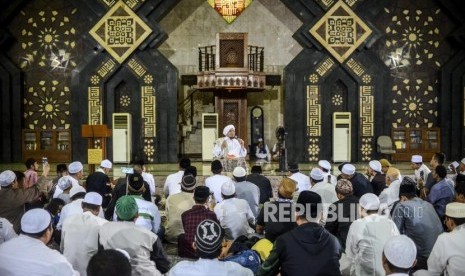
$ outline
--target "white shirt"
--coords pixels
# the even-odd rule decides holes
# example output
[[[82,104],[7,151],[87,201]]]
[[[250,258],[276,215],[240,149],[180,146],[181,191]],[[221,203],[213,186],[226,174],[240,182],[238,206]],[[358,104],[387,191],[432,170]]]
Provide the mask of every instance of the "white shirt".
[[[183,170],[176,172],[167,176],[164,186],[164,191],[165,197],[181,192],[181,183],[184,172]]]
[[[351,262],[351,275],[385,275],[385,271],[382,264],[382,254],[385,243],[391,237],[399,235],[398,229],[394,222],[386,217],[377,214],[374,214],[358,219],[351,224],[348,234],[346,244],[346,252],[348,260]]]
[[[265,160],[270,161],[271,157],[269,149],[267,145],[265,143],[265,153],[261,152],[263,153],[260,152],[260,148],[256,147],[256,151],[255,156],[260,159],[267,159]]]
[[[59,188],[57,184],[55,187],[54,195],[53,193],[53,198],[57,198],[59,195],[63,193],[63,191],[60,187]],[[78,180],[71,176],[63,176],[65,177],[69,177],[71,181],[72,185],[72,187],[77,186],[79,186],[80,185]]]
[[[64,206],[63,207],[60,214],[60,218],[57,224],[57,229],[61,231],[63,224],[67,218],[76,214],[81,214],[83,213],[82,204],[83,199],[81,198],[82,199],[77,199]],[[104,216],[102,208],[100,208],[99,214],[98,216],[104,220]]]
[[[230,198],[223,201],[215,206],[214,211],[222,227],[224,228],[227,238],[235,240],[238,236],[245,235],[255,232],[248,224],[255,224],[255,219],[251,209],[249,205],[246,200],[235,198]]]
[[[234,138],[232,139],[228,137],[224,137],[220,144],[220,142],[215,143],[215,145],[213,151],[213,157],[216,158],[225,158],[228,156],[235,158],[244,157],[247,155],[247,150],[243,147],[241,145],[238,140]],[[227,145],[224,149],[220,149],[223,141],[226,141]]]
[[[337,195],[335,191],[335,187],[331,184],[327,182],[327,178],[322,181],[315,184],[310,188],[310,191],[312,191],[320,195],[322,200],[323,206],[323,216],[322,220],[323,224],[325,222],[328,215],[328,210],[330,205],[335,202],[338,201]]]
[[[465,275],[465,225],[463,224],[454,229],[452,232],[446,233],[439,235],[428,259],[428,270],[431,275],[441,275],[443,272],[445,276],[461,276]]]
[[[162,275],[159,270],[157,270],[155,262],[150,259],[150,254],[153,250],[153,246],[159,237],[152,232],[144,228],[136,226],[131,222],[119,221],[117,222],[110,222],[101,226],[99,234],[99,243],[106,249],[123,249],[130,254],[132,271],[131,275],[136,276],[143,276],[147,275],[156,276]]]
[[[231,178],[228,177],[224,175],[219,174],[215,174],[215,175],[209,177],[205,179],[205,186],[206,186],[211,190],[209,191],[214,193],[214,196],[217,203],[222,202],[221,189],[222,184],[231,181]]]
[[[380,195],[379,196],[380,204],[381,204],[388,207],[389,211],[391,210],[394,203],[399,200],[399,193],[401,181],[402,180],[396,180],[392,181],[390,185],[382,191]]]
[[[187,275],[194,276],[229,276],[227,275],[236,276],[250,276],[254,275],[251,269],[243,267],[239,264],[234,262],[228,261],[224,262],[217,259],[200,259],[196,261],[182,261],[178,263],[169,271],[167,275],[172,276],[183,276]]]
[[[4,243],[0,246],[0,275],[17,276],[33,275],[36,276],[49,276],[53,275],[60,276],[80,275],[78,271],[73,270],[72,266],[65,257],[55,250],[50,249],[40,240],[24,235],[19,236]]]
[[[0,245],[4,242],[16,237],[17,237],[17,235],[13,228],[13,226],[8,220],[4,218],[0,218]]]
[[[298,187],[297,193],[299,193],[306,190],[309,190],[311,186],[310,180],[309,176],[306,175],[300,172],[297,172],[288,177],[297,182],[297,189]]]
[[[156,189],[155,181],[153,175],[149,173],[143,172],[142,171],[142,176],[145,182],[146,181],[148,184],[150,189],[150,193],[153,197],[155,195]]]
[[[425,185],[427,177],[430,172],[431,172],[429,168],[424,164],[422,164],[419,168],[414,171],[415,176],[415,180],[418,182],[419,179],[421,179],[421,172],[423,172],[423,182]]]
[[[135,197],[136,202],[138,206],[138,217],[135,222],[135,225],[141,226],[151,231],[156,234],[160,228],[161,218],[158,209],[154,203],[145,200],[141,198]],[[113,216],[113,221],[117,221],[116,209]]]
[[[328,172],[323,172],[324,178],[325,181],[331,184],[335,187],[336,187],[337,183],[337,177],[333,175]],[[329,177],[329,182],[328,180]]]
[[[72,264],[73,268],[80,272],[80,274],[85,276],[89,260],[98,250],[98,236],[100,227],[108,221],[92,214],[90,211],[86,211],[86,212],[69,217],[63,225],[62,229],[61,238],[60,249],[71,264]]]

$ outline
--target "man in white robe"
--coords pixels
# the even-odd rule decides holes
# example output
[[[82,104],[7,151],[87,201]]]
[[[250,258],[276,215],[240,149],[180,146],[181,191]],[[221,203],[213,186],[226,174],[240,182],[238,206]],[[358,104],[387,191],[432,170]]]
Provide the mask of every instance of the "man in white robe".
[[[346,243],[346,251],[347,257],[351,264],[350,275],[373,275],[380,276],[385,274],[382,262],[382,256],[383,248],[387,240],[394,236],[399,235],[399,232],[395,223],[386,216],[377,214],[380,204],[378,197],[375,194],[367,193],[360,198],[359,204],[361,208],[361,218],[353,222],[350,227]]]
[[[74,215],[68,218],[63,225],[61,238],[60,249],[73,266],[73,268],[80,272],[81,275],[86,275],[87,266],[90,259],[98,250],[98,235],[100,227],[107,222],[105,219],[98,217],[102,202],[102,196],[95,192],[88,192],[82,201],[82,205],[83,213]]]
[[[221,143],[215,143],[213,151],[213,158],[224,158],[228,159],[237,158],[243,158],[247,156],[247,151],[244,146],[244,142],[241,138],[236,138],[235,127],[232,125],[227,125],[223,130],[223,134],[225,137],[223,138]]]
[[[51,249],[46,246],[52,237],[53,231],[51,216],[48,212],[42,209],[36,208],[28,211],[21,217],[21,233],[19,237],[11,239],[0,246],[0,275],[18,276],[31,275],[53,275],[59,276],[63,275],[76,276],[80,273],[75,271],[67,259],[57,251]]]

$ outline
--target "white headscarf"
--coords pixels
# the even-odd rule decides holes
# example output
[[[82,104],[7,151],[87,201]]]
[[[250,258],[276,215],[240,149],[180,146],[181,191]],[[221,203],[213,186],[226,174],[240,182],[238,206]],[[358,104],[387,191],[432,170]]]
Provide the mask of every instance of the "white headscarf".
[[[232,129],[236,130],[234,129],[236,128],[232,125],[226,125],[228,126],[224,127],[223,131],[223,135],[226,136],[227,136],[228,132]]]

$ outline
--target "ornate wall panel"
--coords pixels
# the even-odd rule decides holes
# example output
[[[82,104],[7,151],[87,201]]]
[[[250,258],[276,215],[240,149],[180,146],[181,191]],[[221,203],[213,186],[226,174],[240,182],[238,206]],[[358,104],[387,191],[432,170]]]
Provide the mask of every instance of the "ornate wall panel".
[[[352,112],[352,146],[351,155],[353,160],[366,161],[374,157],[374,138],[385,130],[383,126],[384,120],[375,122],[375,116],[383,114],[384,110],[383,101],[385,97],[384,92],[389,90],[384,85],[389,78],[383,79],[381,72],[386,72],[386,67],[381,60],[363,48],[372,33],[380,32],[369,22],[373,17],[373,13],[365,13],[355,9],[360,1],[314,1],[322,9],[312,8],[312,13],[302,7],[308,7],[310,2],[300,1],[298,6],[295,2],[282,1],[295,11],[307,11],[306,17],[307,20],[295,36],[302,45],[306,45],[308,40],[313,46],[303,52],[286,68],[287,72],[286,79],[291,81],[286,87],[286,91],[293,91],[292,95],[286,94],[286,125],[289,133],[297,133],[289,135],[291,139],[296,141],[289,151],[289,160],[294,161],[314,161],[332,158],[332,113],[338,111]],[[306,109],[307,123],[306,141],[302,141],[298,138],[299,134],[299,122],[295,120],[300,108]],[[305,95],[307,99],[305,107],[291,97],[299,98],[299,92],[301,85],[297,84],[300,77],[298,71],[303,71],[309,73],[302,84],[307,86]],[[303,146],[307,147],[307,155],[302,155],[298,149]],[[315,66],[308,65],[308,60],[312,61]],[[374,85],[380,86],[375,90]],[[315,18],[320,18],[315,23]],[[358,47],[360,52],[355,51]]]
[[[38,1],[31,1],[23,7],[16,18],[9,24],[8,29],[18,41],[8,52],[12,60],[25,74],[24,113],[24,127],[31,129],[45,129],[70,128],[70,74],[77,64],[79,55],[85,46],[76,34],[80,31],[79,24],[79,17],[77,8],[68,1],[53,1],[42,0]]]
[[[356,148],[356,154],[352,154],[354,161],[366,161],[376,157],[376,138],[380,135],[391,135],[391,128],[406,127],[431,127],[444,125],[446,134],[441,137],[455,140],[463,145],[463,138],[454,138],[447,125],[454,125],[456,131],[462,132],[452,116],[441,115],[440,111],[451,109],[463,112],[463,100],[462,91],[455,96],[461,99],[459,104],[453,102],[454,95],[450,90],[458,90],[453,80],[444,85],[443,94],[439,92],[439,73],[445,64],[450,72],[461,72],[460,62],[451,62],[451,55],[463,61],[465,54],[456,54],[457,49],[464,48],[463,26],[458,30],[456,21],[463,23],[464,19],[450,18],[451,13],[455,16],[461,14],[455,9],[461,9],[455,0],[443,1],[426,0],[422,1],[328,1],[324,0],[306,1],[282,0],[294,13],[304,19],[302,26],[293,37],[305,48],[286,68],[286,92],[285,119],[287,130],[296,134],[290,136],[294,142],[289,149],[289,159],[298,161],[323,159],[329,159],[331,150],[326,149],[331,145],[320,142],[331,138],[331,132],[328,125],[328,113],[345,109],[355,115],[353,132],[358,133],[351,145]],[[298,110],[307,110],[307,119],[315,115],[313,111],[321,105],[321,137],[311,132],[307,121],[307,141],[300,140],[299,136],[304,134],[299,128],[302,123]],[[353,102],[337,109],[336,103],[344,102],[344,98],[331,89],[339,90],[335,84],[348,77],[342,84],[349,85],[347,99],[355,98],[357,109],[353,108]],[[336,62],[333,71],[323,78],[318,73],[318,66],[304,63],[320,64],[325,58],[320,55],[333,57]],[[314,101],[304,106],[301,102],[310,86],[319,86],[319,101]],[[308,155],[303,156],[299,151],[302,146],[308,148]],[[319,139],[319,152],[315,156],[315,139]],[[364,23],[366,27],[357,27],[358,34],[354,34],[353,26]],[[447,154],[451,152],[450,145],[442,144]],[[452,35],[459,43],[454,45],[448,38]],[[357,87],[356,92],[350,87],[353,81]],[[302,69],[308,75],[304,78],[300,77]],[[450,78],[451,75],[443,74],[443,78]],[[440,100],[446,103],[441,102],[442,108],[437,105]],[[329,82],[333,83],[332,88],[328,88]],[[348,50],[358,47],[354,52]],[[465,151],[462,145],[461,152]]]
[[[438,98],[439,94],[438,83],[439,71],[441,67],[450,57],[454,52],[447,38],[451,33],[454,25],[437,3],[432,0],[424,1],[391,1],[383,10],[375,24],[384,30],[384,35],[374,46],[378,54],[389,68],[393,77],[392,92],[393,97],[392,106],[392,127],[432,127],[438,126]]]
[[[111,129],[111,110],[134,112],[133,105],[137,104],[136,120],[141,122],[136,136],[134,156],[152,162],[173,162],[177,161],[176,138],[176,69],[156,49],[167,36],[159,27],[157,22],[180,1],[134,0],[115,1],[109,0],[89,1],[37,0],[14,1],[7,5],[0,3],[1,10],[0,47],[7,50],[0,55],[0,70],[5,69],[5,76],[15,73],[17,77],[7,77],[15,83],[2,82],[2,98],[15,105],[21,100],[23,105],[10,110],[1,109],[10,114],[21,113],[17,121],[12,121],[17,136],[22,128],[41,129],[71,128],[73,137],[73,160],[87,161],[86,140],[80,137],[82,124],[107,124]],[[136,91],[114,84],[113,78],[121,79],[122,86],[126,79],[133,80],[135,75],[137,80]],[[19,161],[21,157],[20,140],[13,147],[17,153],[12,158]],[[19,89],[24,84],[24,89],[10,100],[6,95],[15,95],[14,91]],[[12,151],[2,155],[1,160],[11,160]],[[20,74],[15,72],[15,66],[24,73],[24,82]],[[11,122],[2,122],[3,127],[10,128]],[[158,134],[159,124],[164,131]],[[157,92],[162,91],[163,95],[156,97]],[[3,59],[5,52],[9,57]],[[10,59],[15,65],[11,66]],[[159,109],[160,102],[164,102]],[[109,151],[111,159],[111,145]]]

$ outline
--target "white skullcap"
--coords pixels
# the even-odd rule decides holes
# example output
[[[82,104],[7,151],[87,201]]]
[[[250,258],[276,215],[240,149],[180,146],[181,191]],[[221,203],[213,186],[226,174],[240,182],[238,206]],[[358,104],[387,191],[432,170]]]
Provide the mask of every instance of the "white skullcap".
[[[236,177],[244,177],[246,176],[246,172],[244,168],[242,167],[238,167],[234,168],[233,172],[233,176]]]
[[[422,163],[422,156],[420,155],[413,155],[411,158],[411,162],[414,163]]]
[[[62,176],[58,181],[57,186],[63,191],[67,189],[72,185],[71,176]]]
[[[360,198],[359,202],[360,206],[366,210],[378,210],[380,205],[380,203],[379,199],[375,194],[371,193],[366,193]]]
[[[320,166],[320,167],[325,169],[329,171],[331,170],[331,164],[326,160],[321,160],[318,162],[318,166]]]
[[[382,167],[381,163],[377,160],[373,160],[369,162],[369,167],[375,171],[377,172],[381,172],[382,171]]]
[[[447,203],[446,208],[445,215],[449,216],[447,217],[460,218],[465,218],[465,203],[453,202],[448,204]]]
[[[405,235],[399,235],[390,238],[386,243],[383,251],[386,258],[391,264],[397,267],[407,269],[413,266],[416,259],[417,251],[416,246],[412,239]]]
[[[99,194],[95,192],[87,192],[83,200],[84,203],[92,204],[95,205],[99,205],[99,207],[102,203],[102,196]]]
[[[260,142],[264,140],[262,138],[258,138],[258,142],[259,140]]]
[[[232,129],[236,130],[234,129],[236,128],[232,125],[228,125],[224,127],[223,131],[223,135],[226,136],[227,136],[228,132]]]
[[[70,165],[69,163],[68,170],[70,174],[74,174],[79,172],[83,170],[83,166],[81,162],[77,161],[76,162],[72,162]]]
[[[85,188],[79,185],[74,185],[71,189],[69,193],[71,198],[77,194],[80,193],[86,193],[86,192]]]
[[[10,170],[4,170],[0,175],[0,186],[4,186],[2,187],[9,186],[16,178],[16,176],[14,172]]]
[[[342,168],[342,173],[347,175],[351,175],[355,174],[355,172],[356,170],[354,165],[350,164],[345,164]]]
[[[323,171],[321,169],[317,168],[313,168],[310,173],[310,177],[315,180],[322,180],[324,177]]]
[[[465,159],[464,157],[461,161],[461,163],[465,164]]]
[[[102,161],[101,162],[100,167],[110,169],[112,168],[112,162],[106,159]]]
[[[26,233],[31,234],[35,234],[39,233],[43,231],[49,227],[51,222],[51,216],[49,212],[43,209],[37,208],[28,211],[22,216],[21,221],[21,230]]]
[[[235,186],[233,182],[232,181],[228,181],[228,182],[223,183],[221,187],[221,193],[226,196],[230,196],[234,194],[235,192]]]

